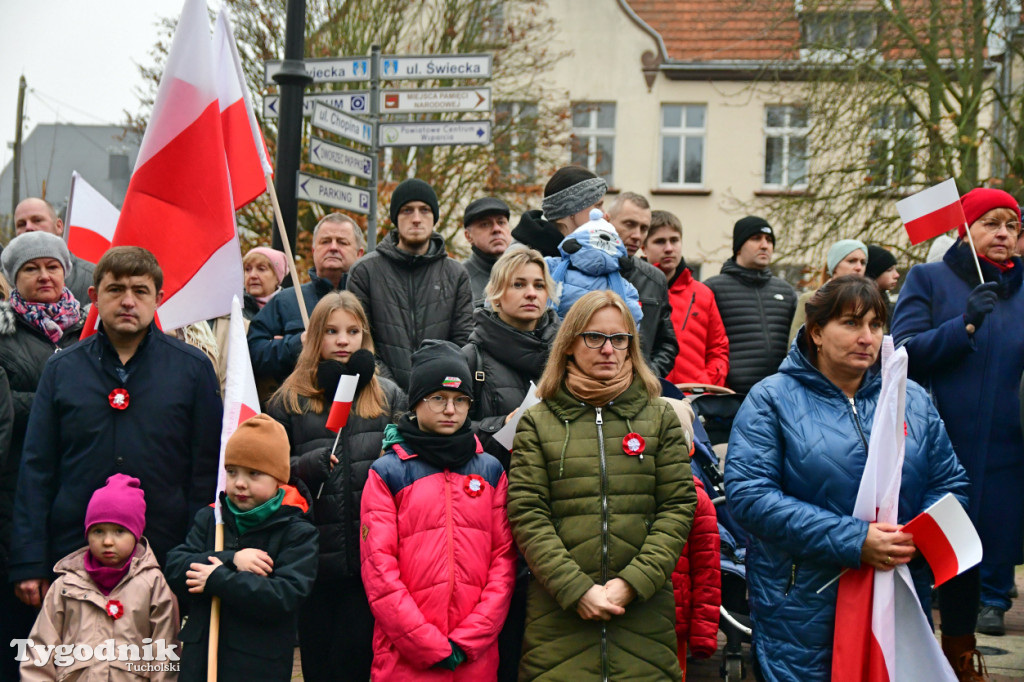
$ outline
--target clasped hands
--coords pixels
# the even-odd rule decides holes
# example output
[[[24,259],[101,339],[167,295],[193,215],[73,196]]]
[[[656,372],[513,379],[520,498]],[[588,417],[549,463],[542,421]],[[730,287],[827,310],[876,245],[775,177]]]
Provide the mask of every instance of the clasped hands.
[[[600,620],[607,621],[616,616],[624,614],[626,606],[636,598],[636,592],[626,581],[620,578],[615,578],[602,585],[594,585],[578,600],[576,609],[579,616],[585,620]]]
[[[861,563],[885,571],[893,570],[896,566],[909,563],[916,555],[917,550],[911,534],[902,532],[903,526],[884,523],[870,523],[868,533],[861,551]]]
[[[246,571],[262,576],[269,576],[273,571],[273,560],[268,553],[263,550],[255,548],[246,548],[235,552],[233,562],[237,571]],[[190,569],[186,573],[186,583],[190,593],[198,594],[203,592],[209,575],[219,566],[224,565],[216,556],[209,556],[209,563],[190,563]]]

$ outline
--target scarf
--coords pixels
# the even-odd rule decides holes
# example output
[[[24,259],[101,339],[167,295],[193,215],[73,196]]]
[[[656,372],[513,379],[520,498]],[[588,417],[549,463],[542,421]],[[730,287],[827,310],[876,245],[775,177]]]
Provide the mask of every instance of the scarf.
[[[978,254],[979,261],[990,264],[1000,272],[1005,272],[1013,268],[1015,266],[1011,258],[1003,262],[997,262],[990,259],[983,255]]]
[[[81,319],[81,309],[79,303],[74,297],[66,286],[57,302],[49,303],[25,301],[17,290],[13,288],[9,299],[13,310],[29,323],[44,333],[52,343],[56,343],[62,338],[64,331],[78,323]]]
[[[279,286],[275,291],[270,294],[266,296],[260,297],[252,296],[253,300],[255,300],[258,306],[261,310],[271,298],[272,299],[281,289]]]
[[[248,511],[241,511],[226,497],[227,506],[234,516],[235,522],[240,536],[262,524],[281,508],[285,493],[284,488],[279,488],[275,496],[262,504]]]
[[[575,397],[592,406],[605,406],[629,387],[633,379],[633,365],[628,355],[616,376],[610,380],[599,380],[585,375],[572,358],[568,359],[565,383],[570,393]]]
[[[91,579],[96,585],[104,596],[108,596],[121,581],[130,569],[132,559],[138,551],[139,544],[138,540],[132,553],[121,567],[109,567],[102,564],[87,550],[84,555],[84,568]]]
[[[400,418],[397,424],[398,434],[414,453],[430,465],[438,469],[457,469],[468,463],[476,454],[476,440],[468,418],[461,428],[452,435],[438,435],[423,431],[413,419],[413,413],[407,413]]]

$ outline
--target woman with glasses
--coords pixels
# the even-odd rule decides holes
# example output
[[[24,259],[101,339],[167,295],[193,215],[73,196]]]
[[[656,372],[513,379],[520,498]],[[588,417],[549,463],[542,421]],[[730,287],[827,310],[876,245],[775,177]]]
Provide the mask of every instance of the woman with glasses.
[[[360,500],[371,464],[378,458],[385,428],[407,409],[405,395],[392,381],[376,375],[373,357],[374,346],[362,306],[351,292],[332,292],[319,301],[313,311],[295,369],[269,401],[268,412],[286,428],[292,449],[291,470],[315,495],[313,513],[319,532],[319,569],[313,592],[300,611],[299,632],[302,643],[302,671],[306,680],[338,680],[342,670],[347,679],[368,679],[372,657],[373,620],[359,573]],[[339,436],[325,424],[342,375],[360,375],[349,418]]]
[[[473,395],[470,371],[458,347],[446,340],[425,340],[413,355],[409,389],[411,411],[385,430],[383,455],[373,463],[362,499],[361,563],[363,579],[375,619],[373,680],[495,680],[498,666],[497,638],[507,612],[514,582],[515,553],[506,513],[507,479],[499,460],[483,452],[467,421]]]
[[[959,238],[946,252],[941,262],[915,266],[909,271],[894,312],[892,331],[895,341],[908,347],[910,376],[929,387],[954,448],[971,481],[969,513],[982,538],[984,558],[980,568],[969,571],[938,588],[944,646],[954,656],[975,650],[974,631],[992,635],[1004,635],[1003,613],[1010,607],[1010,594],[1014,586],[1014,565],[1024,562],[1024,448],[1019,417],[1019,389],[1024,363],[1024,297],[1022,260],[1014,254],[1022,224],[1017,199],[1002,190],[981,187],[966,194],[961,201],[969,228],[961,227]],[[977,255],[984,282],[980,281],[970,241]]]
[[[520,680],[681,679],[674,627],[674,598],[670,578],[690,530],[696,499],[682,428],[674,410],[660,398],[660,384],[643,359],[635,323],[624,301],[614,293],[596,290],[581,297],[568,312],[558,332],[538,388],[542,402],[523,413],[516,435],[510,472],[509,517],[516,540],[536,580],[530,582]]]

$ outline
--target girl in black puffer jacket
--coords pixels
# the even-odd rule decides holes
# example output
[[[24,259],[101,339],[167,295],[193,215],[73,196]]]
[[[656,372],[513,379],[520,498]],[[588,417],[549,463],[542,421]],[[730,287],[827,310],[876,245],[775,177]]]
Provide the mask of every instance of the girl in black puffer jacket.
[[[299,634],[302,645],[302,671],[305,680],[369,679],[372,656],[373,621],[360,577],[359,560],[360,498],[372,463],[380,456],[384,427],[407,410],[406,396],[393,382],[376,374],[373,356],[374,348],[365,314],[357,298],[349,292],[331,292],[314,307],[296,368],[270,400],[268,411],[288,432],[292,452],[291,471],[315,493],[314,519],[320,533],[319,571],[313,592],[299,613]],[[334,449],[336,433],[326,427],[327,416],[341,375],[360,375],[349,418]]]

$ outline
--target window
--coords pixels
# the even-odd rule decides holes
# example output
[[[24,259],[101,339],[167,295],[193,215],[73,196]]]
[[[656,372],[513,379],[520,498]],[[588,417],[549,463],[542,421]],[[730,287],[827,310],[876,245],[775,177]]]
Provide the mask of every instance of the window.
[[[808,121],[806,108],[799,105],[772,105],[765,108],[765,151],[764,186],[772,188],[786,188],[805,187],[807,182],[807,147]]]
[[[703,168],[706,126],[706,105],[689,104],[687,105],[662,105],[660,184],[664,186],[701,186],[703,182]]]
[[[878,187],[894,186],[911,180],[913,176],[914,143],[912,114],[904,107],[880,106],[872,114],[868,159],[867,184]]]
[[[578,102],[572,105],[571,163],[585,167],[604,179],[610,187],[614,186],[613,179],[614,146],[615,136],[615,103]]]
[[[497,164],[502,174],[516,183],[535,183],[535,165],[534,161],[537,143],[535,131],[538,115],[538,107],[536,103],[514,102],[500,102],[495,105],[495,128],[494,145]]]
[[[868,11],[811,11],[800,14],[801,43],[803,47],[810,50],[865,51],[875,46],[880,30],[881,19],[877,13]]]

